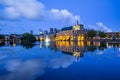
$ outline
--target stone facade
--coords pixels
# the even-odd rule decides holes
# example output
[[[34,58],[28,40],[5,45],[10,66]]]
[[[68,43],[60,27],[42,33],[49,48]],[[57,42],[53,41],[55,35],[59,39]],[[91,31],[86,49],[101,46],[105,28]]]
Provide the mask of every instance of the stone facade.
[[[60,32],[56,33],[56,35],[55,40],[58,41],[70,41],[68,40],[73,41],[77,41],[84,40],[84,33],[85,35],[84,30],[84,26],[81,24],[78,23],[74,26],[66,27],[62,28],[62,30]]]

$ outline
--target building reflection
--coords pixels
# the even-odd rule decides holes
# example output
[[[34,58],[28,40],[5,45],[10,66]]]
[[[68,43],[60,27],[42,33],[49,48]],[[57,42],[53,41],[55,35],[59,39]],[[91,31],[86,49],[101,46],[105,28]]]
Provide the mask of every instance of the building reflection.
[[[92,44],[90,43],[92,42],[88,41],[86,42],[87,46],[90,46]]]
[[[19,41],[11,41],[9,42],[9,41],[5,43],[8,44],[6,45],[11,44],[9,45],[13,47],[21,45],[21,42]]]
[[[100,42],[93,42],[93,44],[94,46],[99,47],[101,45]]]
[[[63,52],[65,54],[73,55],[74,56],[78,59],[83,56],[84,52],[86,51],[84,41],[76,42],[72,41],[68,42],[70,41],[57,41],[56,43],[55,41],[56,47],[56,48]]]
[[[86,41],[88,42],[80,41],[76,42],[72,41],[57,41],[55,42],[51,42],[48,48],[55,51],[60,51],[65,54],[74,56],[75,57],[78,59],[81,57],[83,57],[85,52],[93,52],[97,50],[99,50],[103,51],[108,48],[107,45],[109,45],[110,47],[110,45],[114,46],[115,44],[113,44],[109,43],[109,44],[102,42],[94,42]],[[120,44],[117,44],[116,47],[118,45],[119,47]]]
[[[81,57],[83,57],[85,52],[93,52],[97,50],[99,50],[103,51],[108,48],[120,48],[120,43],[115,43],[101,42],[97,42],[83,41],[77,41],[79,42],[71,41],[62,41],[48,42],[43,42],[45,41],[41,42],[37,42],[34,44],[29,44],[18,42],[13,42],[15,41],[10,42],[8,41],[3,42],[5,43],[0,43],[0,47],[5,46],[9,46],[13,47],[17,46],[21,46],[26,49],[34,48],[34,46],[38,46],[42,49],[43,48],[47,48],[51,50],[56,52],[60,51],[65,54],[71,55],[77,58],[78,59]]]

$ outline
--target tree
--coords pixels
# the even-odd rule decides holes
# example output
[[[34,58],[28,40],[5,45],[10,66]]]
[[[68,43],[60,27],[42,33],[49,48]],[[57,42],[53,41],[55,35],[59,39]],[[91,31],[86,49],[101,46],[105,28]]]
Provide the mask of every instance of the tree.
[[[29,33],[24,33],[22,37],[21,38],[22,42],[25,43],[32,43],[36,42],[36,40],[35,36]]]
[[[5,39],[5,36],[0,34],[0,39],[3,39],[1,40]]]
[[[104,38],[108,35],[104,32],[101,32],[100,30],[99,35],[101,38]]]
[[[112,35],[108,34],[107,36],[108,38],[112,38]]]
[[[118,38],[120,38],[120,33],[117,33],[116,36]]]
[[[107,49],[107,45],[105,43],[101,43],[99,47],[97,48],[100,50],[104,51],[104,49]]]
[[[34,47],[36,45],[34,44],[30,43],[32,44],[22,44],[25,49],[29,49]]]
[[[88,31],[87,32],[87,36],[88,38],[92,38],[96,36],[97,34],[98,33],[94,30],[90,30]]]

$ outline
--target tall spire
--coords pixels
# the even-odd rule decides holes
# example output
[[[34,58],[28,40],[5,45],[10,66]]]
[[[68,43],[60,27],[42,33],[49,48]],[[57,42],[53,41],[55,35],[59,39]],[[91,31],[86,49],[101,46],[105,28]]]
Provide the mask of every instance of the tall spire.
[[[77,24],[78,26],[79,22],[77,19]]]

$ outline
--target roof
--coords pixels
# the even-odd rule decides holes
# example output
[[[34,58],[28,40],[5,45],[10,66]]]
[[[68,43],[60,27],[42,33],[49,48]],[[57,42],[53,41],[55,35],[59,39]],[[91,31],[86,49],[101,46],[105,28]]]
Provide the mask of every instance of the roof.
[[[69,26],[71,27],[65,27],[61,29],[61,31],[72,30],[73,28],[73,26]]]

